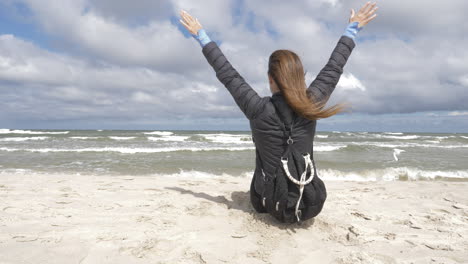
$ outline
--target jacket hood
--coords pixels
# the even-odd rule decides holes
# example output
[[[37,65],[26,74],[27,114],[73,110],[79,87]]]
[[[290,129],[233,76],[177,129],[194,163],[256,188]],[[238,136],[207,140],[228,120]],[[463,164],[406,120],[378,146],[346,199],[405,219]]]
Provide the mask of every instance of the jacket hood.
[[[284,96],[281,92],[277,92],[272,95],[271,100],[274,105],[276,109],[278,114],[285,124],[291,124],[297,115],[294,112],[288,104]]]

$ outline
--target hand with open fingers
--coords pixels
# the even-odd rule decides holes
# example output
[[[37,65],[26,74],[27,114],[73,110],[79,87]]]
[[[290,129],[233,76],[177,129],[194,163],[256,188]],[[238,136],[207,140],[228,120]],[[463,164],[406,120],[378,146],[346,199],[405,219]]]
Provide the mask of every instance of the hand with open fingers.
[[[183,19],[179,20],[188,31],[193,35],[197,35],[198,31],[203,28],[202,27],[202,26],[198,20],[198,19],[192,17],[190,14],[183,10],[181,10],[180,14],[182,18]]]
[[[358,22],[358,27],[362,27],[366,25],[378,15],[374,13],[376,12],[378,8],[376,5],[377,4],[376,2],[372,3],[368,2],[358,11],[357,15],[354,10],[355,9],[351,9],[351,15],[349,21],[350,23],[354,22]]]

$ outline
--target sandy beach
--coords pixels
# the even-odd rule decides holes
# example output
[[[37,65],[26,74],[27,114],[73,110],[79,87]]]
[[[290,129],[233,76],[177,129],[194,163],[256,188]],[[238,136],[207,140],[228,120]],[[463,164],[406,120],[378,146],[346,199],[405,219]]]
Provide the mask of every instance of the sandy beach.
[[[323,211],[316,219],[293,225],[280,224],[268,215],[254,213],[248,198],[249,177],[187,178],[149,176],[88,176],[41,174],[31,175],[1,174],[0,182],[0,263],[296,263],[468,263],[468,197],[466,193],[468,183],[432,181],[358,182],[327,181],[328,199]]]

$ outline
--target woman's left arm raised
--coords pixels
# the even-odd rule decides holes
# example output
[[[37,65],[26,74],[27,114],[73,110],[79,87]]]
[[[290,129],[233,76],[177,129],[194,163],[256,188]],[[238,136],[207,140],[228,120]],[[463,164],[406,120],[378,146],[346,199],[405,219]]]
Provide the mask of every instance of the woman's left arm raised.
[[[202,47],[202,51],[208,62],[213,68],[219,81],[226,87],[233,97],[239,107],[249,120],[255,119],[258,113],[260,113],[263,108],[265,102],[249,84],[244,79],[229,62],[215,42],[211,40],[202,27],[199,21],[186,12],[182,10],[180,14],[182,18],[180,21],[184,27],[188,30],[195,39],[197,39]]]

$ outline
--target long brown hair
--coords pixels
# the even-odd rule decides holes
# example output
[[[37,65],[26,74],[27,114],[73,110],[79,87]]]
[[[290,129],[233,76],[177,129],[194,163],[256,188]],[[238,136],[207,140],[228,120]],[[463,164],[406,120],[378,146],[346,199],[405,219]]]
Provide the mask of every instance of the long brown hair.
[[[315,98],[307,94],[303,66],[301,61],[297,54],[289,50],[276,50],[270,55],[268,69],[268,73],[272,78],[284,96],[289,106],[298,114],[310,120],[315,120],[332,116],[340,112],[343,112],[344,106],[343,104],[338,104],[324,109],[327,99],[326,97],[323,101],[315,101]]]

